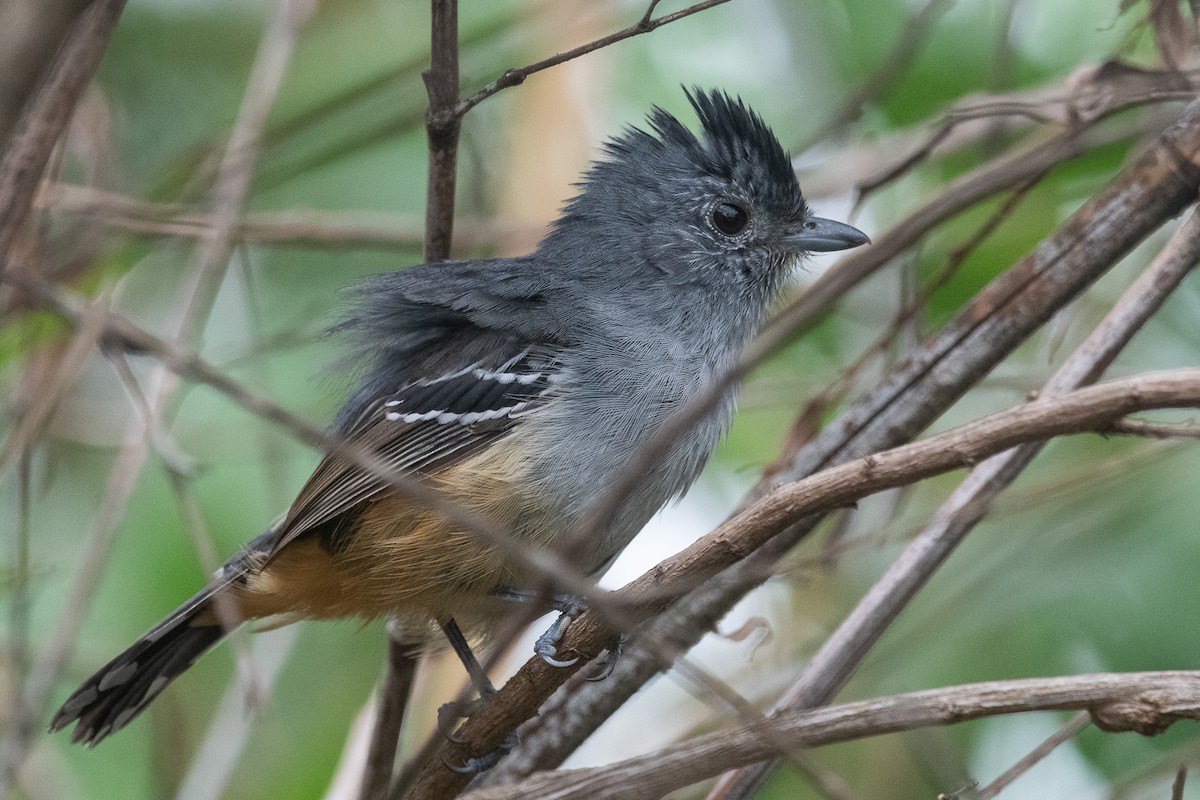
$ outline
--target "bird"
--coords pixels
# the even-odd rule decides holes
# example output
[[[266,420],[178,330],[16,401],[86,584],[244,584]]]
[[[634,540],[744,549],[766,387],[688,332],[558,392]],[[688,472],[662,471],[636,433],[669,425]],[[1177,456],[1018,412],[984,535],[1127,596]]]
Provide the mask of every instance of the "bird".
[[[760,327],[791,269],[809,253],[852,249],[870,240],[854,226],[815,216],[800,189],[791,161],[771,128],[738,97],[695,87],[683,90],[700,123],[698,134],[662,108],[652,107],[645,127],[628,127],[609,141],[535,251],[521,257],[433,262],[367,278],[357,286],[354,308],[332,328],[353,355],[356,385],[330,426],[334,435],[440,493],[529,547],[550,549],[567,540],[662,423],[722,378]],[[93,746],[136,718],[166,686],[242,622],[389,618],[419,652],[436,647],[443,633],[474,677],[482,674],[468,644],[485,636],[515,595],[544,585],[546,575],[392,486],[387,479],[334,449],[323,457],[281,520],[230,558],[205,587],[79,686],[51,719],[51,732],[75,723],[71,741]],[[732,419],[736,391],[729,389],[715,409],[664,448],[602,530],[572,547],[573,564],[586,576],[603,572],[656,512],[692,485]]]

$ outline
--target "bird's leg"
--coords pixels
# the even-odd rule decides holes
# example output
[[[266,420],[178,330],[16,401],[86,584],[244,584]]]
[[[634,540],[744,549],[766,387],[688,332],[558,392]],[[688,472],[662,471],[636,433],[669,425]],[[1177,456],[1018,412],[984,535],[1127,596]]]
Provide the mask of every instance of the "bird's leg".
[[[449,702],[440,707],[437,713],[438,726],[447,739],[458,742],[453,733],[453,724],[455,720],[467,717],[475,710],[482,701],[496,693],[496,689],[473,652],[467,640],[455,620],[451,618],[442,625],[443,632],[468,674],[472,684],[480,696],[474,700],[459,700]]]
[[[447,739],[459,745],[463,741],[456,737],[453,730],[454,720],[469,717],[481,703],[497,691],[473,652],[467,640],[455,620],[451,618],[442,625],[443,632],[469,675],[472,683],[479,695],[477,699],[469,701],[451,701],[440,707],[437,713],[438,728]],[[520,742],[517,734],[513,733],[494,751],[484,756],[469,759],[461,766],[446,765],[451,771],[467,774],[477,774],[489,769]]]

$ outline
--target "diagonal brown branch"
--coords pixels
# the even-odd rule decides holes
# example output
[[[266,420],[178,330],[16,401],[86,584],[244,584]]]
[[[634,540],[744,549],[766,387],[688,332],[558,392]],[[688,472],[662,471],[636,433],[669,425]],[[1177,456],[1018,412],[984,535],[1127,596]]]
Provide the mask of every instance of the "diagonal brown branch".
[[[1086,710],[1094,722],[1106,731],[1131,731],[1154,736],[1179,720],[1200,721],[1200,672],[1149,672],[1124,674],[1112,673],[967,684],[855,702],[807,712],[790,712],[770,720],[769,730],[798,750],[889,733],[957,723],[996,715],[1053,710]],[[464,800],[500,800],[535,797],[545,800],[650,800],[705,779],[722,769],[776,755],[754,727],[719,730],[646,755],[601,767],[537,774],[519,783],[475,791],[464,795]]]
[[[1191,104],[1181,119],[1158,142],[1031,254],[991,283],[949,324],[880,383],[878,387],[828,425],[818,439],[800,451],[784,474],[789,479],[811,474],[827,464],[863,455],[907,440],[932,421],[995,364],[1148,233],[1195,198],[1198,167],[1186,159],[1200,160],[1200,103]],[[662,636],[677,642],[695,643],[705,630],[695,621],[717,619],[769,572],[769,566],[817,524],[816,515],[793,527],[762,553],[691,594],[686,601],[693,619],[662,626]],[[577,703],[589,711],[568,736],[560,726],[557,741],[543,743],[548,753],[540,764],[561,761],[594,727],[598,718],[610,714],[661,668],[655,658],[637,659],[637,646],[629,648],[613,679],[581,691]],[[562,681],[548,674],[538,678],[553,681],[545,696]],[[510,708],[502,718],[507,721],[519,714]]]
[[[799,677],[779,701],[776,709],[815,707],[831,699],[901,611],[983,517],[993,500],[1004,491],[1043,448],[1039,441],[991,458],[978,466],[935,514],[933,522],[917,536],[808,662]],[[1200,259],[1200,218],[1194,210],[1153,262],[1130,287],[1103,321],[1066,361],[1042,389],[1042,397],[1055,396],[1093,382],[1157,310]],[[710,798],[747,797],[766,775],[766,765],[757,765],[722,779]]]
[[[713,578],[722,570],[747,557],[797,521],[853,503],[869,494],[911,483],[942,472],[971,465],[1018,444],[1069,433],[1105,429],[1113,421],[1144,407],[1200,407],[1200,368],[1147,374],[1080,390],[1061,397],[1039,399],[930,438],[828,468],[808,478],[776,488],[755,505],[622,589],[617,595],[650,611],[661,609],[679,592]],[[578,668],[554,668],[534,657],[488,703],[468,720],[458,734],[464,743],[448,742],[441,752],[446,763],[463,763],[467,758],[490,752]],[[569,630],[560,652],[582,654],[581,664],[594,657],[608,644],[612,630],[588,611]],[[437,761],[429,766],[406,797],[423,799],[450,796],[465,784],[466,777],[450,771]],[[646,636],[678,646],[674,639]],[[698,613],[685,603],[678,607]]]

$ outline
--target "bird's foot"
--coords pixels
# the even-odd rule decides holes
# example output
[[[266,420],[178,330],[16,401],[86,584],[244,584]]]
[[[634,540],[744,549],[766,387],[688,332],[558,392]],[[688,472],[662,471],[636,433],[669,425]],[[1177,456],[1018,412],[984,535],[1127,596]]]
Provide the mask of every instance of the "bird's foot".
[[[457,721],[461,719],[467,719],[488,699],[497,691],[493,687],[481,693],[478,698],[470,700],[456,700],[445,703],[437,710],[437,726],[439,730],[446,739],[456,744],[462,744],[463,740],[456,736]]]
[[[535,642],[534,651],[543,661],[551,666],[562,668],[570,667],[578,663],[579,658],[559,659],[558,647],[570,626],[586,609],[586,604],[581,598],[570,596],[556,596],[551,600],[560,614],[553,624]]]
[[[594,675],[588,677],[587,680],[591,682],[597,682],[605,680],[611,675],[623,653],[624,647],[630,637],[626,634],[620,634],[607,650],[605,656],[604,661],[599,671]]]
[[[491,769],[510,751],[516,747],[520,742],[519,736],[515,733],[509,735],[497,749],[483,756],[469,758],[460,766],[455,766],[443,759],[443,764],[452,771],[459,774],[476,775]]]

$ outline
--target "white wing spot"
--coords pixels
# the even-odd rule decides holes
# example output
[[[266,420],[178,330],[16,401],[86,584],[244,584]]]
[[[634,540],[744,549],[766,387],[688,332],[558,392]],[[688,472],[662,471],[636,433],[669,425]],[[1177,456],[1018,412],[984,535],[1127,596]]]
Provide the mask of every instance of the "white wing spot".
[[[401,415],[397,412],[387,412],[384,417],[389,421],[397,421],[401,419]]]

